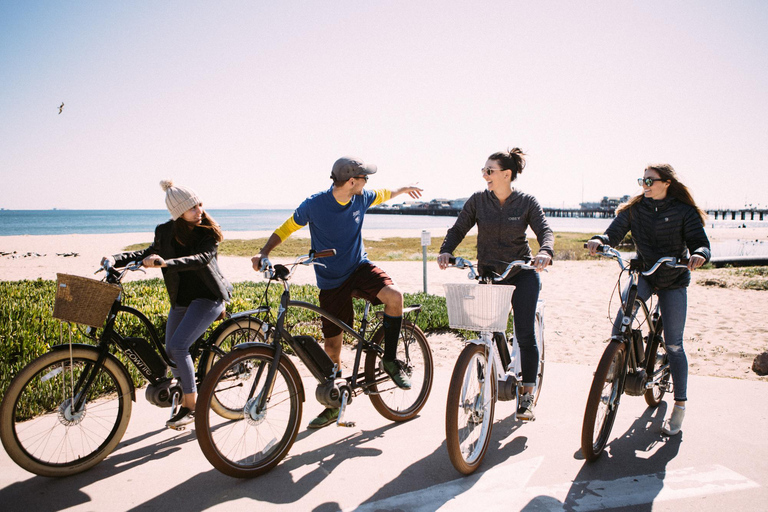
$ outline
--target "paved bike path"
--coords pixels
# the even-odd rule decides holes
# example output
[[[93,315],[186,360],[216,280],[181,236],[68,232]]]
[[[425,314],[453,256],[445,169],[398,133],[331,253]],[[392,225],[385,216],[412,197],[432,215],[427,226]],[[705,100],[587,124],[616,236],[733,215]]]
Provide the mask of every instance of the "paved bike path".
[[[691,376],[689,386],[690,403],[684,430],[678,438],[667,439],[658,434],[666,404],[655,411],[648,410],[642,397],[624,397],[608,450],[595,464],[584,463],[579,454],[580,428],[592,367],[548,363],[536,421],[526,425],[514,420],[512,403],[498,403],[490,450],[479,472],[466,478],[456,472],[449,461],[444,440],[444,409],[451,366],[446,362],[436,368],[435,384],[429,401],[419,417],[408,423],[394,425],[377,414],[366,397],[356,398],[346,415],[358,424],[352,428],[328,427],[317,432],[302,428],[289,456],[267,475],[251,480],[230,479],[211,467],[200,451],[192,431],[176,432],[163,428],[167,410],[148,405],[140,392],[126,435],[116,451],[89,472],[64,479],[48,479],[29,474],[12,463],[4,452],[0,453],[0,511],[178,510],[341,511],[422,511],[479,509],[496,510],[592,510],[632,506],[632,510],[764,510],[768,497],[768,383]],[[312,399],[314,384],[305,378],[307,393],[302,426],[322,408]]]

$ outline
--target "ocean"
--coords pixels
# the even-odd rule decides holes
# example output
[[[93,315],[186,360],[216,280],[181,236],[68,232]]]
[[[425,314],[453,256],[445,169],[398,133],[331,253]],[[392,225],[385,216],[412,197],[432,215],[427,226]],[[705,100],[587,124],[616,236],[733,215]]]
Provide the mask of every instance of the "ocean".
[[[0,210],[0,236],[23,235],[54,235],[153,232],[155,226],[170,219],[167,210]],[[283,223],[294,211],[289,209],[210,209],[208,213],[227,231],[271,231]],[[366,230],[444,230],[451,227],[455,221],[455,217],[367,214],[364,221]],[[585,218],[565,218],[551,217],[547,220],[554,231],[567,232],[602,233],[613,219]],[[763,240],[726,242],[712,249],[719,255],[768,255],[768,244]],[[768,227],[768,221],[734,221],[709,219],[707,227],[737,228],[744,227]]]

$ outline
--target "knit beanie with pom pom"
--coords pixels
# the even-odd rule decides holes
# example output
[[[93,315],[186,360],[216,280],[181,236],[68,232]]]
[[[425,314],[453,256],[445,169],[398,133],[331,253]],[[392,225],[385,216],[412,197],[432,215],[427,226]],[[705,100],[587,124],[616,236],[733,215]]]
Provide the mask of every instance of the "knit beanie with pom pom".
[[[179,218],[185,212],[196,205],[202,202],[193,190],[183,187],[175,186],[171,180],[164,180],[160,182],[161,187],[166,193],[166,204],[173,220]]]

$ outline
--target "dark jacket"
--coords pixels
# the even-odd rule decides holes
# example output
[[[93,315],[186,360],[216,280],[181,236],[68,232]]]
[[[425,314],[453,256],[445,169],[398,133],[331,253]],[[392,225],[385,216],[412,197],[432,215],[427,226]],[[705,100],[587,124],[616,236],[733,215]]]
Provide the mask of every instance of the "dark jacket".
[[[549,227],[542,208],[533,196],[515,190],[502,205],[492,191],[484,190],[473,194],[466,202],[454,226],[449,229],[441,247],[440,253],[452,253],[461,242],[469,230],[476,224],[478,225],[478,266],[482,274],[490,268],[499,275],[505,270],[508,263],[515,260],[530,260],[532,255],[527,239],[526,230],[530,226],[536,235],[540,246],[539,251],[547,253],[553,258],[554,235]],[[508,277],[515,275],[520,269],[515,268]]]
[[[647,271],[660,257],[671,256],[678,258],[688,258],[690,254],[699,254],[708,261],[711,257],[710,245],[701,219],[695,208],[670,197],[658,201],[644,197],[640,201],[631,207],[620,212],[603,235],[595,237],[612,246],[619,244],[627,233],[631,231],[638,255]],[[684,287],[690,285],[690,271],[686,269],[678,269],[663,266],[647,279],[655,289],[668,289]]]
[[[116,262],[115,266],[119,268],[132,261],[139,261],[152,254],[156,254],[164,259],[167,267],[162,268],[165,283],[172,307],[176,305],[181,272],[195,272],[197,276],[213,294],[223,300],[227,301],[231,298],[232,286],[221,273],[217,263],[217,253],[218,243],[212,236],[205,236],[197,240],[196,246],[190,247],[191,255],[178,257],[172,243],[173,237],[173,220],[157,226],[153,243],[146,249],[139,251],[119,253],[113,256]]]

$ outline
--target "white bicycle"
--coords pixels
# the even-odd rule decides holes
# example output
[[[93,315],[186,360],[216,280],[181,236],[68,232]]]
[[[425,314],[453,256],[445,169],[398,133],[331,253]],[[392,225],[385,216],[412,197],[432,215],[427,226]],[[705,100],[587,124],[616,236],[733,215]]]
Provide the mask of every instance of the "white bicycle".
[[[505,335],[514,285],[489,285],[504,279],[513,268],[535,269],[522,260],[510,263],[502,275],[494,278],[483,278],[478,275],[472,263],[458,256],[449,260],[455,268],[469,269],[468,279],[477,280],[480,284],[445,284],[450,327],[480,332],[478,338],[467,342],[455,365],[450,382],[446,407],[446,440],[450,459],[455,468],[463,474],[471,474],[479,467],[487,451],[491,434],[496,401],[520,400],[522,386],[522,377],[519,348],[516,336],[513,337],[511,354]],[[545,359],[543,310],[544,302],[540,300],[536,304],[535,337],[539,353],[538,368],[534,393],[534,404],[538,401],[542,385]]]

